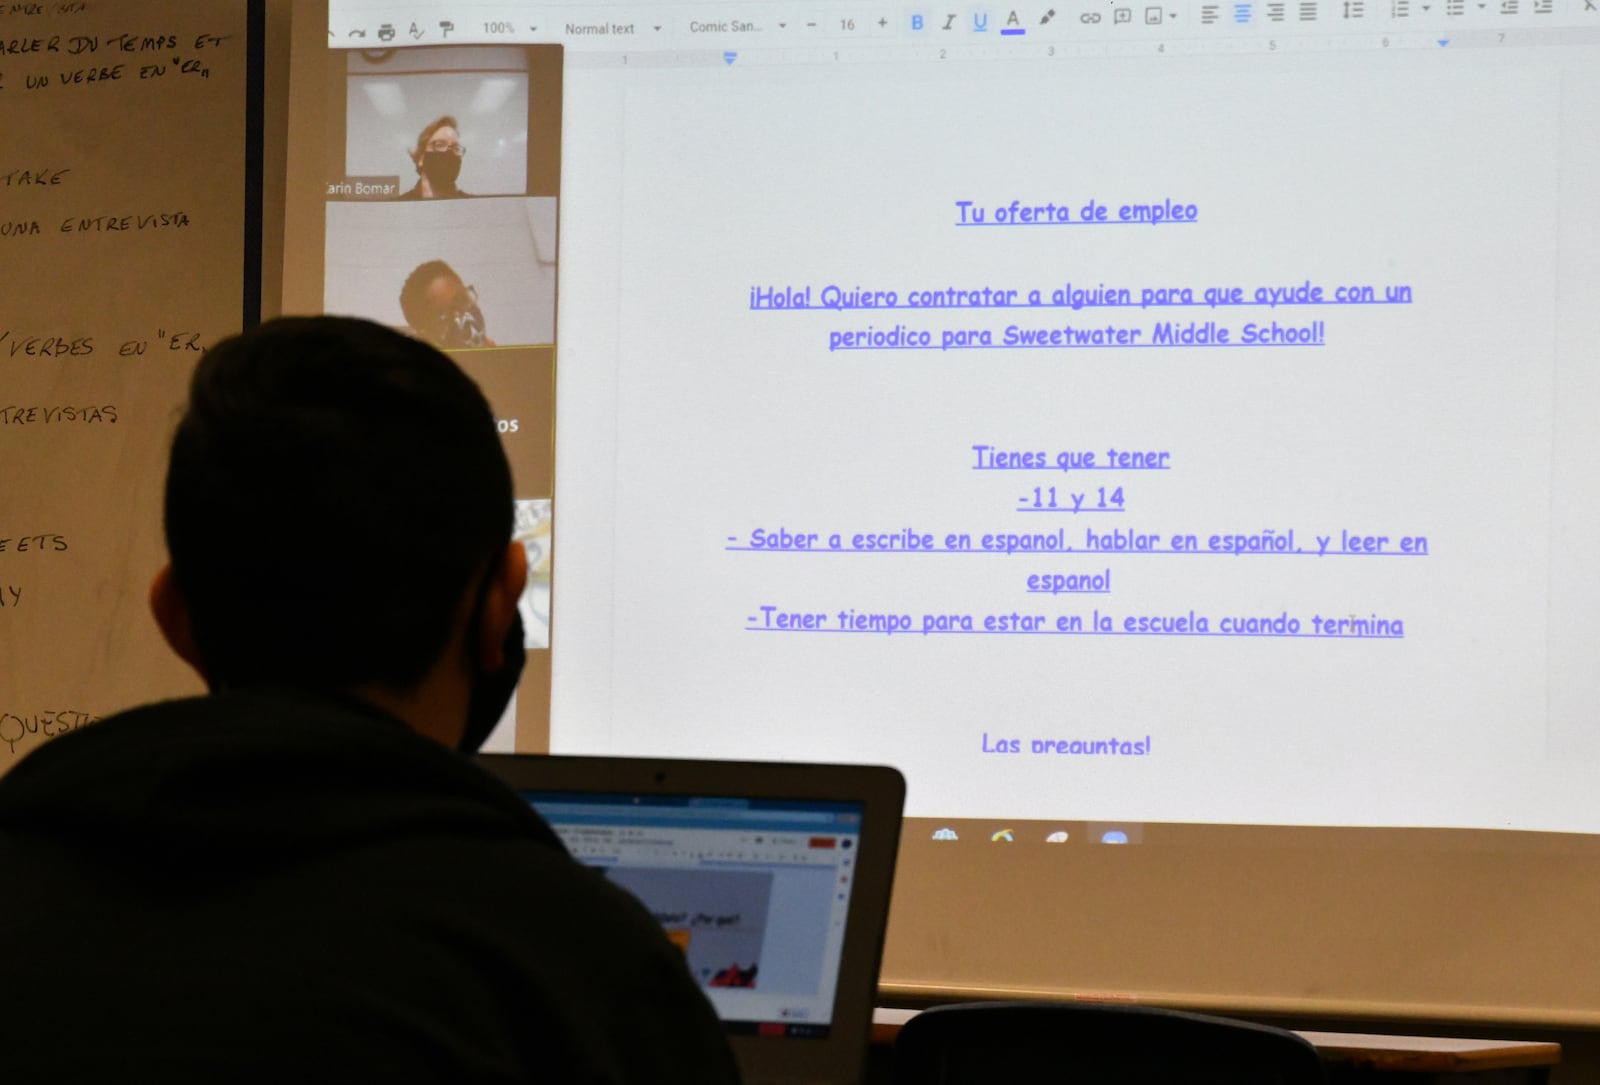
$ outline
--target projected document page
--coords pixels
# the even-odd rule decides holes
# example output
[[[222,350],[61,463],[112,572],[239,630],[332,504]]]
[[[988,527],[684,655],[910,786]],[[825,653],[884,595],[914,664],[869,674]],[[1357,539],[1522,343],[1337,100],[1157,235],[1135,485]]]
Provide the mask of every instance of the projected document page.
[[[1199,5],[1086,21],[1098,5],[946,19],[897,8],[867,37],[832,22],[787,39],[765,12],[744,31],[665,8],[670,41],[657,50],[635,29],[566,35],[557,552],[551,746],[557,751],[889,761],[907,772],[910,815],[1600,830],[1589,795],[1597,745],[1585,724],[1598,700],[1597,578],[1583,551],[1597,524],[1596,270],[1600,25],[1577,4],[1454,25],[1324,4],[1318,17]]]

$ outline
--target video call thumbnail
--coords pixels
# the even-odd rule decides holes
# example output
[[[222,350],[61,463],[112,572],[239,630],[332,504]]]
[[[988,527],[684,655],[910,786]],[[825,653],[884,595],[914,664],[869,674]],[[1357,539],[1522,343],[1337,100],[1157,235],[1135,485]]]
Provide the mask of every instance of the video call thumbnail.
[[[324,306],[327,311],[362,316],[393,326],[448,350],[554,344],[555,336],[560,130],[561,49],[554,46],[461,46],[347,51],[341,79],[343,130],[333,134],[327,196]]]

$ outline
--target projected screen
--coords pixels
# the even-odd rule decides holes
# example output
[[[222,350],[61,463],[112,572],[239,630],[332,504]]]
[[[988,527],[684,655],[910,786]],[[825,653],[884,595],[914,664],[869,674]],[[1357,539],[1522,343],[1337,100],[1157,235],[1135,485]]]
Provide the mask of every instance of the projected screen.
[[[326,307],[406,324],[399,285],[431,258],[477,299],[468,316],[423,312],[445,346],[553,341],[555,198],[528,196],[526,52],[503,42],[559,39],[565,44],[562,245],[550,747],[553,751],[883,761],[906,770],[913,816],[1600,830],[1590,789],[1600,751],[1600,590],[1586,552],[1600,481],[1595,177],[1600,169],[1600,19],[1534,2],[1459,18],[1384,4],[1078,8],[942,17],[909,7],[870,27],[826,9],[740,20],[562,21],[537,30],[434,8],[350,3],[329,16],[345,107],[343,161],[329,165]],[[453,180],[470,200],[343,199],[338,183],[425,184],[417,132],[443,114],[468,150]]]
[[[906,875],[1029,852],[1038,864],[1149,854],[1176,829],[1227,826],[1600,833],[1600,567],[1586,556],[1600,521],[1600,16],[1586,0],[1419,4],[1400,0],[1144,4],[1089,2],[951,9],[885,5],[433,6],[343,0],[329,11],[330,128],[383,106],[353,89],[373,66],[459,71],[536,43],[560,43],[560,252],[553,428],[507,435],[508,449],[549,441],[550,501],[549,689],[519,694],[517,748],[579,753],[887,762],[909,783]],[[528,197],[514,174],[476,173],[484,121],[459,104],[462,199],[433,226],[463,264],[491,259],[514,231],[496,222],[471,233],[444,216]],[[549,321],[545,288],[482,264],[474,278],[490,337],[505,320]],[[399,205],[327,201],[328,305],[338,277],[335,239]],[[549,386],[490,386],[498,414],[528,416]],[[329,166],[329,178],[418,172],[393,155]],[[970,976],[994,965],[952,949],[929,969]],[[914,959],[892,924],[887,968]],[[449,84],[422,116],[472,95]]]

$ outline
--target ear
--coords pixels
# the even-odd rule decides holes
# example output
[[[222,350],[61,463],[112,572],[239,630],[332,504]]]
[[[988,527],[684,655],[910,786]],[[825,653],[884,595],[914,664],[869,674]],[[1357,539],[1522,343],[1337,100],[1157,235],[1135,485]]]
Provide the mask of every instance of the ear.
[[[513,541],[508,546],[488,587],[481,613],[478,633],[479,667],[486,671],[498,670],[504,663],[504,641],[518,611],[518,604],[527,580],[527,554],[521,542]]]
[[[207,680],[194,639],[189,607],[176,582],[169,562],[157,572],[150,585],[149,604],[152,614],[169,647],[203,679]]]

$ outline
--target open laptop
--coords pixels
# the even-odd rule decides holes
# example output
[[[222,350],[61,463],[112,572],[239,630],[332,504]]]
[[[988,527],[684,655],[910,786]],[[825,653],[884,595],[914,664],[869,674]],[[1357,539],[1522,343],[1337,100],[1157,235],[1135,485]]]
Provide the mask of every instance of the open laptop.
[[[481,763],[523,795],[554,829],[572,854],[639,897],[685,954],[692,972],[724,1022],[747,1085],[852,1085],[862,1079],[904,799],[904,778],[890,767],[525,755],[483,755]]]

